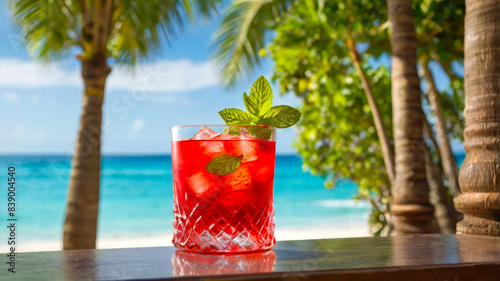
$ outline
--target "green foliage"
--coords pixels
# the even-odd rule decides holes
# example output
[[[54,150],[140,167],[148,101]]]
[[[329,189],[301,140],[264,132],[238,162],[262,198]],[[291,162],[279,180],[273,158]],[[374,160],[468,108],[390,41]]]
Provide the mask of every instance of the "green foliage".
[[[419,42],[418,57],[421,63],[425,63],[431,61],[437,62],[444,70],[450,79],[450,89],[441,93],[441,105],[444,119],[446,122],[447,128],[454,138],[463,139],[464,120],[463,115],[464,103],[463,78],[455,73],[452,69],[452,63],[463,65],[465,0],[449,1],[427,0],[425,1],[414,1],[414,8],[417,38]]]
[[[389,189],[382,153],[371,113],[359,75],[353,66],[347,43],[348,29],[352,30],[349,35],[358,40],[370,40],[370,30],[376,27],[374,22],[380,15],[372,2],[362,1],[355,1],[356,25],[349,21],[352,17],[344,3],[335,1],[326,1],[324,8],[310,4],[302,4],[294,6],[289,15],[279,26],[273,44],[269,47],[272,57],[276,64],[274,79],[279,80],[282,93],[292,92],[303,99],[301,110],[304,119],[298,124],[298,140],[294,143],[304,162],[304,169],[309,170],[312,174],[324,177],[326,186],[333,187],[338,179],[347,178],[359,184],[359,199],[369,200],[373,207],[371,226],[374,234],[379,234],[386,222],[383,213],[387,208]],[[392,132],[391,119],[390,74],[384,66],[371,70],[365,63],[365,71],[370,82],[388,130]]]
[[[418,56],[420,58],[424,57],[429,60],[434,60],[449,64],[453,61],[463,62],[463,40],[464,30],[465,0],[450,1],[436,0],[426,0],[424,1],[414,1],[414,12],[417,38],[419,42]]]
[[[182,1],[134,1],[128,0],[122,2],[122,5],[117,6],[113,14],[113,20],[114,24],[111,30],[109,43],[107,46],[108,52],[120,63],[134,64],[140,58],[146,57],[152,53],[157,53],[162,39],[169,41],[174,37],[176,31],[183,23],[182,12],[185,10],[190,11],[191,9],[188,2],[187,10]]]
[[[116,58],[117,63],[128,64],[134,64],[140,59],[146,58],[150,55],[158,52],[162,42],[171,42],[175,37],[185,23],[184,14],[188,17],[192,19],[193,15],[193,7],[198,12],[205,15],[211,15],[215,10],[215,6],[219,1],[198,0],[192,1],[185,0],[181,1],[148,1],[127,0],[120,1],[113,13],[113,23],[107,48],[109,53]]]
[[[290,2],[294,2],[287,0],[271,0],[265,1],[243,0],[236,0],[232,4],[226,11],[219,29],[215,35],[214,43],[214,56],[217,62],[221,67],[220,73],[222,79],[226,85],[231,85],[235,83],[237,79],[242,77],[257,64],[260,62],[259,51],[264,47],[265,35],[267,31],[279,22],[284,15]]]
[[[81,48],[83,57],[89,58],[98,52],[105,52],[106,56],[115,58],[118,64],[134,64],[138,61],[158,52],[161,44],[172,40],[185,22],[185,17],[192,18],[193,9],[205,15],[210,15],[219,1],[197,0],[190,1],[186,0],[168,1],[111,0],[103,1],[68,0],[9,0],[13,20],[15,25],[25,38],[28,50],[33,57],[45,61],[60,59],[69,53],[71,46],[77,46]]]
[[[314,174],[324,177],[326,186],[331,188],[339,178],[349,178],[359,184],[359,199],[368,199],[373,207],[370,224],[375,235],[381,234],[387,224],[386,216],[390,197],[390,184],[387,177],[378,138],[359,75],[353,65],[353,58],[359,58],[356,53],[362,53],[360,61],[366,74],[380,111],[390,139],[392,130],[390,72],[382,66],[375,69],[367,61],[391,52],[386,1],[352,0],[345,1],[331,0],[317,1],[313,0],[295,1],[257,1],[243,0],[234,2],[228,10],[215,41],[217,62],[222,65],[222,80],[229,85],[259,63],[259,55],[270,53],[275,63],[275,72],[273,78],[279,81],[282,94],[292,92],[302,99],[303,120],[298,123],[299,137],[295,144],[304,160],[304,168]],[[464,1],[425,0],[414,2],[416,31],[419,44],[419,61],[435,61],[441,65],[451,79],[451,90],[442,93],[441,103],[447,126],[453,136],[461,138],[463,127],[463,79],[452,70],[451,63],[463,64],[463,17],[465,13]],[[266,33],[269,29],[276,32],[268,51],[262,50]]]
[[[34,57],[46,62],[60,59],[68,53],[70,47],[78,41],[78,36],[75,32],[81,29],[81,13],[78,5],[75,5],[74,1],[55,0],[51,1],[47,0],[21,0],[17,1],[9,1],[10,6],[15,27],[24,35],[28,52]]]

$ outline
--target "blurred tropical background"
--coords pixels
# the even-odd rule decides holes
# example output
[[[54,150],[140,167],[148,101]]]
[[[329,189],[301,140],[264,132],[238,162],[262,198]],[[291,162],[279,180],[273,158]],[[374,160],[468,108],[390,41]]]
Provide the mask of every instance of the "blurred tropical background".
[[[465,1],[428,0],[412,2],[416,59],[416,106],[409,116],[421,116],[416,130],[421,135],[415,141],[423,153],[421,161],[395,160],[394,152],[399,124],[393,124],[393,113],[404,105],[390,98],[397,78],[391,78],[392,63],[391,34],[387,1],[350,0],[262,1],[151,1],[21,0],[3,1],[0,8],[0,112],[4,125],[0,148],[0,167],[16,166],[20,250],[54,250],[64,248],[91,248],[97,244],[98,248],[170,245],[172,212],[172,180],[169,127],[177,125],[222,123],[217,111],[229,107],[243,108],[241,95],[260,74],[273,81],[274,103],[296,106],[304,115],[299,125],[278,132],[275,184],[277,240],[379,235],[390,235],[394,228],[390,205],[394,182],[402,183],[395,174],[408,165],[421,164],[430,202],[435,208],[433,223],[435,232],[454,233],[459,216],[451,200],[460,194],[457,171],[466,156],[462,146],[464,97],[463,74]]]

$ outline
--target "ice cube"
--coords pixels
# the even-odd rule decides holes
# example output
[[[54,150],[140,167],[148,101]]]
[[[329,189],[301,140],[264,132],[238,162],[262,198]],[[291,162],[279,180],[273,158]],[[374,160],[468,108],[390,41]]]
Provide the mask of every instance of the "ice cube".
[[[223,180],[226,185],[225,187],[225,191],[233,191],[245,189],[253,187],[252,186],[252,179],[249,168],[247,167],[242,165],[234,172],[230,174],[223,176]]]
[[[192,140],[209,140],[214,138],[221,135],[211,129],[206,127],[202,127],[193,137]]]
[[[246,128],[241,128],[239,136],[240,141],[241,140],[251,140],[255,139],[248,131]]]
[[[259,147],[258,141],[252,141],[255,139],[248,132],[246,128],[241,128],[240,134],[235,136],[229,135],[225,135],[217,136],[216,139],[233,140],[238,140],[238,141],[226,143],[226,151],[231,151],[232,154],[237,155],[243,155],[242,163],[254,161],[258,159],[257,153],[258,151],[258,145]]]
[[[213,138],[213,140],[239,140],[239,136],[238,135],[234,136],[229,134],[221,134]]]
[[[191,176],[187,181],[188,185],[195,194],[198,197],[202,196],[205,192],[212,190],[217,190],[217,189],[219,185],[212,175],[205,171],[201,171]]]
[[[252,140],[256,139],[250,134],[246,128],[242,127],[232,127],[237,129],[238,130],[231,131],[227,130],[225,131],[221,134],[213,138],[213,139],[226,140]],[[235,132],[232,135],[231,132]]]
[[[256,141],[242,140],[244,141],[239,141],[238,143],[234,144],[234,150],[235,155],[243,155],[242,162],[243,163],[255,161],[258,159],[258,153],[259,143]]]
[[[200,146],[203,148],[203,153],[211,158],[215,157],[216,155],[223,154],[225,153],[224,144],[222,141],[214,141],[212,140],[208,142],[201,142]]]
[[[233,135],[226,133],[215,136],[212,140],[230,141],[232,142],[225,142],[225,151],[229,152],[234,155],[238,156],[243,155],[242,163],[254,161],[258,159],[257,155],[258,145],[258,141],[250,141],[254,139],[248,132],[245,128],[241,128],[239,135]]]

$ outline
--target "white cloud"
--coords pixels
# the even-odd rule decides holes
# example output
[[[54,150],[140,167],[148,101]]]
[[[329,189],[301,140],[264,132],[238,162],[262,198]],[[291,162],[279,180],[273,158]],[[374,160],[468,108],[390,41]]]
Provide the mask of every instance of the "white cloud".
[[[137,131],[142,130],[145,126],[144,120],[141,118],[137,118],[132,124],[130,128],[131,131]]]
[[[138,141],[144,138],[143,133],[145,127],[145,123],[143,119],[141,118],[137,118],[132,124],[129,128],[129,131],[127,137],[130,140]]]
[[[13,104],[17,104],[19,101],[19,94],[14,92],[4,92],[0,94],[0,95],[3,99],[9,103]]]
[[[147,101],[155,103],[160,103],[164,104],[173,103],[188,105],[193,103],[192,101],[187,99],[183,97],[170,94],[166,94],[158,93],[156,94],[150,95],[147,97]]]
[[[78,71],[65,71],[60,63],[52,66],[44,66],[31,61],[25,61],[20,59],[8,58],[4,58],[0,60],[0,87],[13,87],[26,89],[30,89],[42,87],[67,86],[80,86],[81,82],[79,78]]]
[[[201,89],[217,85],[218,81],[213,67],[210,62],[195,63],[188,60],[178,60],[174,61],[160,61],[156,63],[139,65],[133,75],[127,68],[117,68],[112,71],[108,81],[108,87],[112,89],[141,90],[160,92],[178,92]]]
[[[208,62],[202,62],[196,63],[189,60],[172,60],[170,61],[159,61],[155,63],[141,64],[137,66],[135,72],[126,67],[118,66],[114,67],[107,81],[107,89],[116,90],[116,89],[134,91],[159,92],[178,92],[196,90],[214,86],[218,84],[218,80],[212,63]],[[65,70],[62,64],[55,64],[49,67],[40,65],[32,61],[26,61],[19,59],[9,58],[0,59],[0,87],[9,87],[26,89],[30,89],[44,87],[81,87],[82,83],[79,69],[70,71]]]

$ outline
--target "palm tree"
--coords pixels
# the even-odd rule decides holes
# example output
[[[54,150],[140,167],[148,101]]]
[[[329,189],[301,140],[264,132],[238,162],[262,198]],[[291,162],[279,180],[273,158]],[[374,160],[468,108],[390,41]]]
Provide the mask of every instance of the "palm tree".
[[[464,65],[465,93],[465,128],[464,133],[466,157],[460,170],[459,177],[460,185],[463,193],[454,201],[458,210],[464,213],[464,218],[457,226],[457,231],[465,233],[500,236],[500,218],[499,214],[500,206],[500,48],[500,32],[494,28],[500,26],[500,0],[466,0],[465,30],[465,61]]]
[[[454,156],[452,152],[451,146],[446,126],[441,107],[440,95],[436,87],[432,73],[429,67],[429,62],[425,60],[421,62],[422,74],[427,84],[427,95],[430,106],[436,120],[435,124],[437,138],[439,143],[438,147],[445,174],[450,187],[450,191],[453,196],[456,197],[460,194],[460,189],[458,181],[458,167]]]
[[[434,208],[429,202],[429,188],[426,176],[425,157],[425,146],[423,135],[424,115],[422,111],[420,85],[417,69],[417,49],[418,45],[415,32],[413,12],[410,0],[388,0],[388,10],[391,29],[391,46],[393,55],[391,75],[392,80],[393,119],[395,151],[396,157],[396,175],[392,192],[393,198],[391,209],[392,213],[395,217],[395,229],[397,233],[418,233],[435,231],[432,221]]]
[[[81,52],[76,58],[81,62],[81,74],[84,82],[83,105],[75,150],[73,157],[64,228],[63,249],[88,249],[95,248],[96,238],[100,178],[102,106],[104,99],[106,79],[111,70],[107,59],[114,58],[117,64],[133,65],[150,55],[158,52],[162,42],[171,40],[175,36],[175,31],[185,23],[185,19],[193,17],[193,8],[206,15],[214,11],[214,4],[218,1],[198,0],[189,1],[173,0],[142,1],[136,0],[21,0],[9,2],[14,22],[25,38],[28,51],[34,58],[43,62],[51,62],[65,58],[73,49],[78,48]]]
[[[420,74],[426,85],[426,97],[434,118],[434,128],[439,146],[435,147],[443,168],[444,176],[448,184],[450,193],[456,198],[460,193],[460,189],[458,181],[458,169],[455,157],[452,152],[449,136],[450,132],[448,127],[451,110],[447,104],[449,94],[447,92],[441,93],[437,89],[430,66],[430,62],[440,64],[452,81],[454,74],[450,67],[453,62],[458,62],[463,61],[463,38],[464,36],[463,19],[465,12],[465,0],[458,0],[456,1],[432,1],[426,8],[422,8],[426,5],[415,6],[415,16],[416,22],[419,22],[420,27],[417,34],[419,45],[417,56],[420,64]],[[463,122],[455,122],[459,124]]]
[[[237,0],[226,10],[224,18],[214,40],[215,48],[214,56],[218,64],[222,66],[221,71],[222,81],[227,85],[232,85],[251,70],[260,61],[259,52],[265,45],[266,33],[271,30],[270,22],[277,24],[286,16],[291,6],[299,2],[292,0]],[[381,145],[388,178],[392,185],[394,177],[394,153],[378,106],[373,95],[370,84],[362,67],[361,57],[355,47],[356,45],[351,34],[347,30],[348,34],[345,44],[349,49],[352,61],[361,79],[374,120],[375,126]],[[310,0],[306,2],[321,14],[321,7],[316,7],[317,1]],[[321,20],[325,26],[329,24],[323,17]]]

